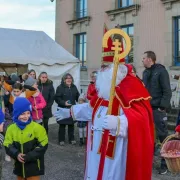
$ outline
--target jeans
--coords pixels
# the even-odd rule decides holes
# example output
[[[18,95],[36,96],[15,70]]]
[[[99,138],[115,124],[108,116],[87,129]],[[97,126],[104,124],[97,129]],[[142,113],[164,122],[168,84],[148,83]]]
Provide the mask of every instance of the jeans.
[[[167,116],[166,112],[162,112],[158,110],[153,110],[154,121],[156,130],[156,135],[160,142],[161,144],[168,135],[167,120]],[[162,158],[161,161],[161,168],[162,168],[166,167],[166,163],[164,158]]]

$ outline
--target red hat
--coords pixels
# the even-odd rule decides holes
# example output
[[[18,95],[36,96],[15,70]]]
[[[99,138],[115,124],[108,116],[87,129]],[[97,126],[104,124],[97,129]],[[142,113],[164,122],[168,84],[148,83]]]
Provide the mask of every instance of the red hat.
[[[102,64],[112,63],[113,61],[114,55],[114,51],[110,49],[113,47],[113,41],[111,37],[108,39],[108,47],[107,48],[103,48],[102,51]],[[108,30],[108,29],[105,23],[104,25],[104,35]]]
[[[113,63],[114,57],[114,51],[110,49],[113,47],[113,40],[111,36],[108,40],[108,47],[106,48],[102,48],[102,65],[107,64]],[[104,35],[108,30],[108,29],[105,23],[104,25]],[[123,42],[121,38],[120,42],[121,40],[122,46],[121,44],[122,52],[124,51]],[[125,59],[121,59],[120,62],[125,62]]]

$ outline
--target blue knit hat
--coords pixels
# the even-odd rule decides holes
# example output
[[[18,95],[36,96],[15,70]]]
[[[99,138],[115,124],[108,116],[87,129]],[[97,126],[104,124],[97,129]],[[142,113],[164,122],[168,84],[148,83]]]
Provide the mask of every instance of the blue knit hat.
[[[1,107],[0,110],[0,124],[4,122],[5,115],[4,114],[2,111]]]
[[[13,105],[13,120],[14,118],[16,119],[22,114],[27,111],[31,111],[30,112],[32,111],[31,103],[26,98],[22,97],[17,97]]]

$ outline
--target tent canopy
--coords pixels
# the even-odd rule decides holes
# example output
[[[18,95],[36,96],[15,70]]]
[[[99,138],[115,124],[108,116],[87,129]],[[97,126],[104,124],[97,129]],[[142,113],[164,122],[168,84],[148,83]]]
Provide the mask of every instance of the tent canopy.
[[[17,72],[19,74],[27,73],[27,69],[35,69],[37,76],[42,72],[47,72],[48,76],[52,81],[55,89],[61,83],[61,79],[64,74],[68,72],[71,73],[75,80],[75,84],[79,90],[80,84],[80,64],[78,59],[71,54],[58,44],[46,34],[44,32],[40,31],[21,30],[13,29],[0,28],[0,72],[5,72],[8,74],[13,72]],[[56,110],[56,105],[54,103],[53,110]]]
[[[23,30],[13,29],[0,28],[0,72],[6,72],[8,76],[11,72],[16,72],[20,74],[27,72],[27,69],[34,69],[38,76],[41,72],[45,71],[48,75],[51,80],[53,80],[55,89],[60,83],[62,76],[67,72],[71,73],[75,79],[75,82],[78,87],[80,86],[80,65],[79,60],[58,44],[46,34],[44,32],[40,31]]]
[[[64,65],[68,63],[78,63],[79,61],[77,58],[72,55],[61,46],[58,44],[45,33],[41,31],[22,30],[12,29],[0,28],[0,51],[1,49],[0,58],[0,63],[2,63],[15,64],[13,63],[25,65],[27,64],[38,65],[36,66],[43,64],[50,66],[55,64]]]

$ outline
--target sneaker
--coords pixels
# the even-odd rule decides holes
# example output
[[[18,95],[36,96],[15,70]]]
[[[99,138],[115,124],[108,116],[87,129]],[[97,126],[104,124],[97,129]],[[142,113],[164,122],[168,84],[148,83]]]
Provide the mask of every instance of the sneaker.
[[[75,145],[76,143],[76,141],[74,140],[70,142],[72,143],[70,144]]]
[[[168,170],[167,172],[167,168],[161,168],[160,167],[159,174],[163,175],[167,174]]]
[[[7,155],[5,155],[5,161],[10,162],[11,162],[11,157]]]
[[[60,146],[64,146],[65,145],[64,141],[62,141],[58,144],[60,144]]]

